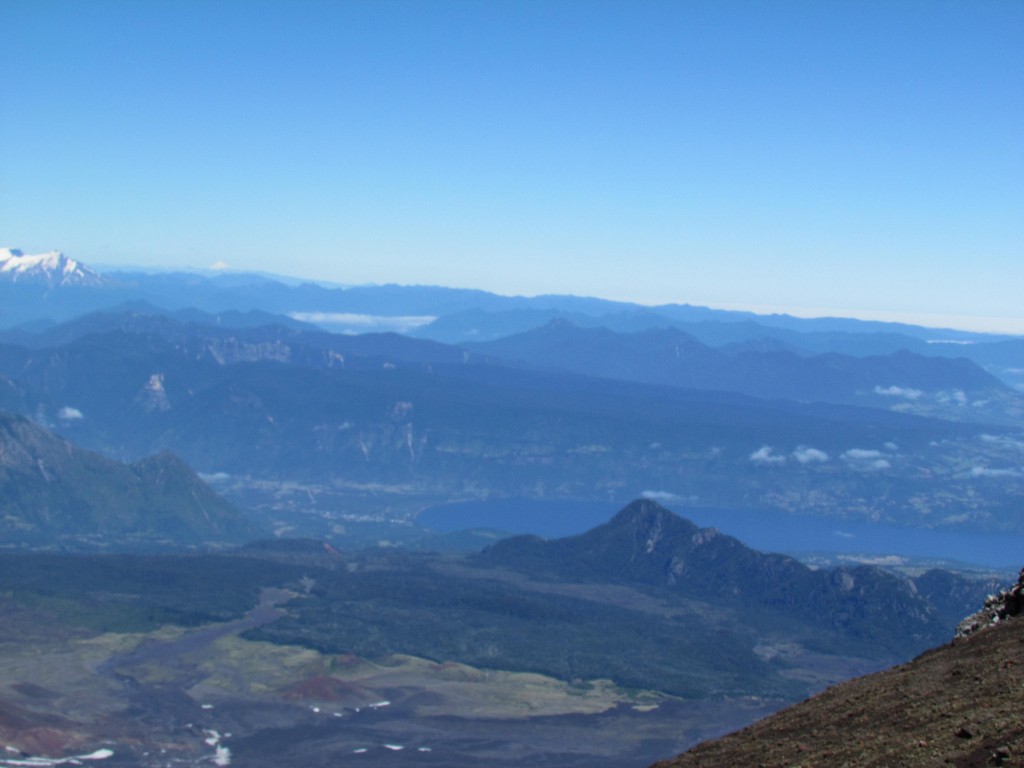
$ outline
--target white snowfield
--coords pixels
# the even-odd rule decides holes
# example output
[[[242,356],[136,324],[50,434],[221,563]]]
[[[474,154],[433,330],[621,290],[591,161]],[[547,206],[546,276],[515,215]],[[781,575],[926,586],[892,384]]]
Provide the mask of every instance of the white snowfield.
[[[56,250],[41,254],[24,254],[21,250],[10,248],[0,248],[0,276],[15,282],[22,280],[36,280],[59,285],[74,285],[95,284],[103,281],[100,275],[77,261],[67,257],[61,252]]]

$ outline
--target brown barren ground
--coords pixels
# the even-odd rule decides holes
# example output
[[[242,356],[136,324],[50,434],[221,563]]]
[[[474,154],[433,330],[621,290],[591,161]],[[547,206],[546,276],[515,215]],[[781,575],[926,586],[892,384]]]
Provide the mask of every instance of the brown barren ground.
[[[908,768],[950,766],[961,768],[995,766],[1024,767],[1024,618],[1015,618],[928,652],[905,665],[834,686],[820,694],[728,736],[702,744],[673,759],[657,763],[655,768],[683,768],[721,766],[807,767]]]

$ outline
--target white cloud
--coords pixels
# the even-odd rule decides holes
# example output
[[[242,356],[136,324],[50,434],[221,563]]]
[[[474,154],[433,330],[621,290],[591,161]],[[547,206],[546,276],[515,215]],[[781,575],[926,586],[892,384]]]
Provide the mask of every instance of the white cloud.
[[[641,493],[641,497],[659,502],[672,502],[677,501],[681,498],[676,494],[666,491],[650,490],[646,490]]]
[[[970,473],[974,477],[987,477],[991,478],[1002,477],[1020,477],[1024,476],[1021,472],[1015,469],[1006,468],[992,469],[980,466],[973,466]]]
[[[882,452],[874,449],[867,449],[855,448],[847,451],[842,454],[842,458],[852,467],[861,471],[877,471],[886,470],[891,468],[891,464]]]
[[[430,323],[437,319],[436,316],[392,316],[326,312],[293,312],[288,315],[296,320],[316,324],[338,326],[347,326],[351,328],[358,328],[362,331],[391,331],[404,332]]]
[[[218,260],[210,265],[209,269],[216,271],[223,271],[229,269],[228,263],[222,260]]]
[[[899,566],[904,565],[908,562],[907,558],[896,555],[870,556],[871,555],[851,555],[839,554],[836,559],[847,562],[852,562],[866,565],[887,566]]]
[[[793,453],[794,458],[801,464],[805,464],[819,462],[825,462],[829,460],[829,455],[823,451],[812,447],[800,446]]]
[[[85,418],[82,412],[76,408],[66,406],[61,408],[57,415],[62,420],[68,421],[75,420],[79,420]]]
[[[919,398],[923,395],[922,391],[917,389],[894,386],[884,387],[878,386],[874,387],[874,392],[879,395],[904,398],[911,400],[915,400]]]
[[[769,465],[783,464],[787,459],[783,456],[774,454],[771,446],[763,446],[749,455],[750,460],[756,464]]]
[[[894,452],[898,452],[898,445],[893,442],[885,442],[884,447],[889,451]]]
[[[842,458],[848,461],[864,461],[881,458],[884,455],[879,450],[854,448],[846,451],[842,454]]]
[[[1003,448],[1018,449],[1024,449],[1024,442],[1007,436],[987,434],[981,434],[980,439],[984,442],[989,443]]]
[[[943,403],[954,403],[960,406],[964,406],[968,403],[968,399],[965,393],[962,390],[959,389],[948,392],[939,392],[938,397],[939,401]]]

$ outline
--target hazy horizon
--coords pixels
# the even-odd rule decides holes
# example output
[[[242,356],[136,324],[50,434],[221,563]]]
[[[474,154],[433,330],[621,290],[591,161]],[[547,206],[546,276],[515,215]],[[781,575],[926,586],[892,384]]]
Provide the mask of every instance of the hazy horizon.
[[[684,298],[656,303],[611,295],[596,295],[569,292],[560,295],[593,298],[654,308],[669,305],[688,305],[728,311],[747,312],[762,316],[783,315],[806,319],[834,318],[907,324],[934,329],[943,329],[1000,335],[1024,335],[1024,318],[1012,318],[972,315],[956,315],[923,314],[890,310],[866,310],[854,308],[838,308],[795,306],[775,306],[759,304],[739,304],[731,302],[700,302]],[[420,285],[461,290],[486,290],[472,285],[445,285],[438,283],[412,283],[397,281],[391,282],[343,283],[319,278],[232,267],[223,263],[215,263],[205,267],[187,264],[179,265],[142,264],[127,262],[118,264],[99,262],[89,263],[76,259],[98,272],[139,271],[153,273],[177,271],[215,276],[221,274],[253,274],[269,278],[275,278],[290,284],[309,282],[335,288],[352,288],[391,284],[405,286]],[[515,293],[499,290],[491,290],[495,295],[528,298],[553,294],[549,292]],[[40,255],[12,246],[0,246],[20,251],[28,255]],[[43,252],[62,251],[58,248]]]
[[[1024,318],[1009,318],[963,315],[932,315],[880,310],[875,311],[852,308],[832,308],[793,306],[787,307],[757,304],[703,303],[682,298],[657,304],[612,296],[571,293],[566,295],[595,298],[636,304],[649,307],[670,304],[686,304],[730,311],[749,312],[759,315],[785,314],[800,318],[844,318],[915,325],[923,327],[1005,335],[1024,335]],[[308,281],[341,288],[381,285],[386,283],[342,283],[328,280],[264,271],[213,265],[204,267],[193,265],[142,265],[129,263],[115,264],[101,262],[86,265],[101,271],[129,271],[135,269],[149,271],[171,271],[178,270],[212,275],[225,273],[254,274],[294,281]],[[532,297],[551,294],[543,292],[527,293],[512,293],[496,290],[491,292],[498,295]],[[439,287],[473,290],[475,286],[457,286],[428,283]],[[399,285],[414,285],[410,283],[395,282]]]
[[[13,0],[0,5],[7,43],[0,59],[7,119],[0,126],[0,170],[9,183],[0,215],[0,239],[31,253],[57,248],[82,261],[181,267],[212,263],[346,284],[435,284],[513,294],[578,294],[647,304],[685,303],[876,318],[1024,333],[1024,99],[1024,5],[998,2],[901,3],[695,2],[438,2],[151,2]]]

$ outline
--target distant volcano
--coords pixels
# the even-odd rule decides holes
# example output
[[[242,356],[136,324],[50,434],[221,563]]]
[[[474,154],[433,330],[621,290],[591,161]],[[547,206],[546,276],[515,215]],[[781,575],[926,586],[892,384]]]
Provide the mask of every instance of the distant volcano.
[[[59,251],[52,251],[43,254],[27,255],[18,249],[0,248],[0,280],[10,282],[43,284],[51,287],[58,286],[91,286],[104,284],[107,280],[99,274],[78,261],[69,258]]]

